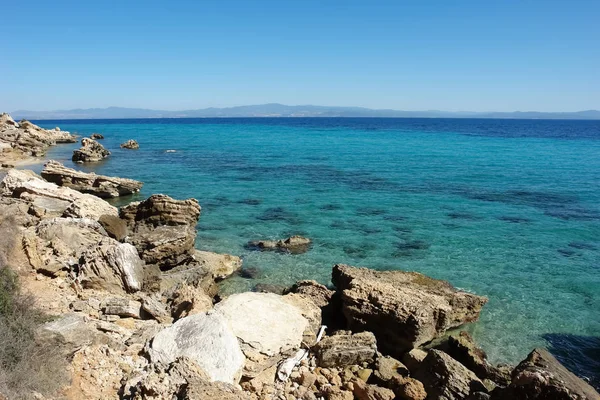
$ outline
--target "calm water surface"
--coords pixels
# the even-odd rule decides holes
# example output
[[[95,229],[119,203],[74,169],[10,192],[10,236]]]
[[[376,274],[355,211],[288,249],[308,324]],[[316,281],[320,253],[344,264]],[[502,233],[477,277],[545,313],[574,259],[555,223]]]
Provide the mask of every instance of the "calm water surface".
[[[243,256],[245,268],[255,268],[259,275],[256,279],[233,278],[225,283],[224,290],[230,292],[252,289],[257,283],[288,284],[300,279],[315,279],[328,284],[333,263],[345,263],[379,269],[411,270],[449,281],[459,288],[490,297],[479,322],[468,327],[493,361],[518,362],[535,346],[546,346],[581,375],[598,384],[600,364],[600,121],[561,121],[433,119],[219,119],[79,121],[39,121],[40,126],[62,128],[85,136],[97,131],[107,138],[102,142],[113,154],[107,161],[75,168],[144,181],[143,193],[120,201],[138,200],[159,192],[178,198],[196,197],[202,206],[197,248]],[[250,252],[243,247],[248,240],[281,238],[296,233],[313,238],[315,245],[308,253],[301,255]],[[71,151],[79,145],[62,145],[51,150],[49,156],[71,166]],[[141,143],[138,151],[121,150],[118,144],[132,138]]]

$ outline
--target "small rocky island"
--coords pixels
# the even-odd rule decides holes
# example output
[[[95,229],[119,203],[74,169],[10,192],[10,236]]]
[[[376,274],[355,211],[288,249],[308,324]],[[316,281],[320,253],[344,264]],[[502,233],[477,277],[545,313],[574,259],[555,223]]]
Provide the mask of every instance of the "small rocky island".
[[[141,182],[80,172],[49,161],[41,174],[9,168],[0,183],[0,267],[17,273],[23,291],[34,296],[36,309],[48,316],[32,333],[37,355],[52,349],[56,361],[51,367],[63,373],[50,384],[28,389],[28,399],[226,399],[343,400],[508,399],[600,399],[596,390],[566,369],[545,349],[535,349],[517,366],[493,365],[467,332],[456,329],[478,319],[488,298],[458,290],[448,283],[415,272],[374,270],[340,264],[333,266],[330,287],[313,281],[299,281],[279,294],[250,292],[221,297],[218,283],[241,270],[243,262],[239,256],[195,250],[196,228],[202,209],[197,199],[178,200],[159,193],[117,209],[102,198],[132,193],[141,189]],[[271,242],[251,242],[258,250],[307,251],[310,239],[293,237]],[[18,125],[10,138],[28,134]],[[25,153],[14,141],[7,141],[13,150]],[[12,392],[0,393],[0,398],[16,398]],[[55,138],[38,143],[57,143]],[[96,147],[87,141],[83,147]]]

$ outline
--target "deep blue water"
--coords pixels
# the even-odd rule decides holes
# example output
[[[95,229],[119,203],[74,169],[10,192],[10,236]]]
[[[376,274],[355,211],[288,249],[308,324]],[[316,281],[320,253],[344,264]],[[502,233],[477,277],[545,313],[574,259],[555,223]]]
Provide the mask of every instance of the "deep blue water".
[[[225,292],[251,289],[257,283],[289,284],[299,279],[315,279],[328,284],[333,263],[346,263],[374,268],[412,270],[450,281],[456,287],[490,297],[479,322],[468,327],[493,361],[518,362],[535,346],[547,346],[578,374],[598,380],[600,364],[600,121],[328,118],[262,119],[208,119],[37,121],[42,127],[55,127],[85,135],[98,131],[107,137],[102,143],[114,154],[104,162],[75,168],[145,181],[141,195],[118,201],[129,201],[160,192],[178,198],[197,197],[203,208],[199,226],[197,248],[243,256],[245,268],[257,269],[258,279],[233,278],[224,284]],[[295,233],[313,238],[315,246],[303,256],[252,252],[243,247],[248,240],[285,237]],[[66,145],[53,148],[48,156],[71,166],[71,151],[79,145]],[[138,151],[121,150],[118,144],[132,138],[141,143]]]

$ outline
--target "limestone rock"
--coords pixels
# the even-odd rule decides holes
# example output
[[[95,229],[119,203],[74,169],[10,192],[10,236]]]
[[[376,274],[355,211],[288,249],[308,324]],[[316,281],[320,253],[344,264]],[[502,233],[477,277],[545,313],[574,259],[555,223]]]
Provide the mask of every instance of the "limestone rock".
[[[64,350],[69,353],[73,353],[83,347],[98,342],[102,340],[101,334],[96,329],[94,324],[89,322],[85,315],[78,313],[71,313],[62,315],[55,320],[44,324],[37,330],[36,335],[37,339],[45,341],[54,342],[58,345],[62,345]]]
[[[183,356],[188,357],[199,365],[208,375],[210,379],[234,384],[238,382],[243,368],[245,359],[236,336],[228,325],[226,320],[221,314],[213,312],[212,313],[192,315],[181,319],[171,326],[160,331],[152,340],[148,353],[152,362],[159,362],[168,364]]]
[[[192,257],[196,263],[207,267],[215,280],[221,280],[231,275],[237,271],[242,267],[242,261],[240,257],[234,256],[227,254],[219,254],[206,251],[201,251],[197,250],[193,252]]]
[[[422,382],[429,399],[451,400],[458,399],[463,399],[473,392],[487,392],[487,389],[479,378],[474,373],[445,353],[439,350],[431,349],[421,365],[421,366],[412,377]]]
[[[94,134],[90,135],[90,138],[94,140],[99,140],[104,139],[104,136],[102,134],[96,133],[92,133]]]
[[[206,294],[203,289],[194,287],[186,284],[181,284],[169,295],[170,299],[170,309],[172,317],[176,319],[208,311],[213,308],[213,303],[211,297]]]
[[[300,348],[305,330],[309,325],[309,321],[303,316],[301,310],[285,301],[282,296],[269,293],[259,293],[247,292],[230,296],[215,306],[214,312],[223,316],[225,321],[239,340],[243,351],[247,359],[244,376],[253,377],[280,361],[283,353],[290,352]]]
[[[340,264],[333,267],[332,281],[341,293],[344,314],[350,329],[358,331],[366,330],[374,333],[382,350],[388,354],[400,356],[402,353],[429,341],[444,333],[447,329],[477,320],[482,307],[487,302],[487,298],[456,290],[447,282],[433,279],[414,272],[392,271],[376,271],[364,268],[358,268]]]
[[[129,244],[117,242],[113,239],[107,237],[85,251],[81,256],[77,275],[79,281],[83,287],[105,290],[113,293],[126,292],[134,292],[142,289],[144,278],[144,263],[140,258],[135,248]]]
[[[353,382],[354,384],[354,395],[357,400],[392,400],[396,397],[392,390],[364,383],[362,380],[358,379]]]
[[[125,221],[114,215],[104,214],[99,217],[98,221],[100,225],[104,228],[109,236],[114,239],[118,241],[123,241],[127,235],[128,231],[128,227]]]
[[[130,149],[139,149],[139,145],[138,142],[132,139],[130,139],[120,145],[121,148]]]
[[[403,356],[402,361],[404,365],[408,368],[411,373],[414,373],[420,366],[423,361],[427,356],[427,352],[421,349],[412,349]]]
[[[347,335],[343,334],[326,337],[316,344],[313,348],[317,358],[319,367],[343,367],[356,364],[368,363],[372,363],[375,358],[377,350],[377,345],[375,337],[371,332],[363,332],[355,334]]]
[[[143,183],[135,180],[116,177],[111,177],[78,171],[66,167],[61,163],[50,160],[46,164],[40,175],[45,179],[60,186],[68,187],[83,193],[88,193],[103,198],[112,198],[139,192],[143,185]]]
[[[138,300],[141,302],[142,310],[156,320],[161,323],[167,324],[173,322],[170,314],[170,310],[168,310],[166,305],[158,298],[154,296],[148,295],[141,292],[138,296]]]
[[[395,376],[389,383],[391,388],[395,392],[397,400],[424,400],[427,398],[427,394],[423,385],[420,381],[410,377],[399,376]]]
[[[492,394],[492,400],[526,399],[551,400],[599,400],[600,396],[592,387],[569,371],[561,364],[545,349],[535,349],[513,371],[511,384],[507,388],[495,390]]]
[[[83,138],[81,142],[82,144],[81,148],[73,151],[72,161],[80,163],[93,162],[97,162],[102,160],[110,155],[110,151],[106,150],[101,144],[96,141],[92,139],[87,138]]]
[[[375,379],[384,386],[395,378],[404,377],[409,375],[409,371],[407,367],[399,361],[389,356],[379,356],[376,362],[374,374]]]
[[[105,300],[102,306],[102,310],[105,315],[116,315],[120,317],[128,317],[137,319],[141,319],[141,312],[142,306],[140,302],[131,300],[126,298],[113,297]]]
[[[310,239],[299,236],[292,236],[286,239],[274,240],[260,240],[248,242],[247,247],[262,251],[267,251],[271,250],[294,254],[302,254],[309,250],[312,243]]]

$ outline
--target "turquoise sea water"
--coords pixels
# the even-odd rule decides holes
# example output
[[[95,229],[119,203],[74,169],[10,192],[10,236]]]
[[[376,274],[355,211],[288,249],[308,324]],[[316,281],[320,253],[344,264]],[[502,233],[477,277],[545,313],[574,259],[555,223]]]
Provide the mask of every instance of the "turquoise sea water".
[[[158,192],[178,198],[196,197],[202,206],[197,248],[243,256],[245,268],[257,270],[256,279],[232,278],[223,285],[226,292],[252,289],[258,283],[289,284],[300,279],[315,279],[328,284],[333,263],[344,263],[379,269],[415,270],[450,282],[459,288],[490,297],[479,321],[468,328],[493,361],[518,362],[535,346],[546,346],[580,374],[595,379],[600,375],[600,121],[443,120],[405,119],[202,119],[198,120],[38,121],[41,126],[62,128],[85,136],[97,131],[107,137],[102,143],[114,154],[104,162],[74,168],[141,180],[146,184],[140,194],[117,202],[141,199]],[[282,238],[296,233],[313,239],[314,247],[303,255],[251,252],[244,247],[248,240]],[[64,145],[53,148],[48,156],[71,166],[71,151],[79,145]],[[138,151],[121,150],[118,144],[132,138],[141,143]]]

